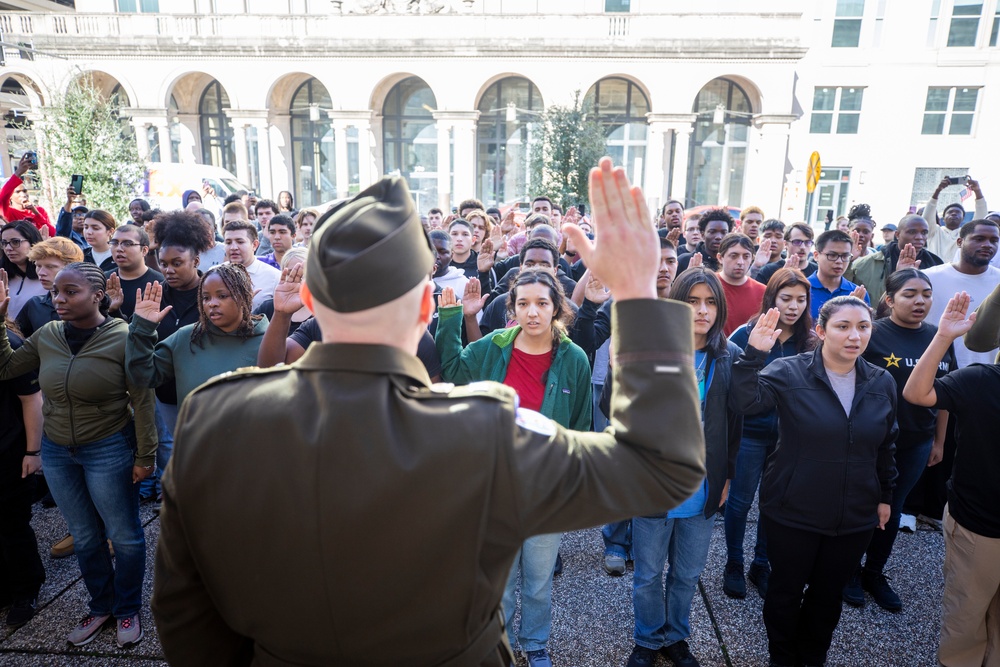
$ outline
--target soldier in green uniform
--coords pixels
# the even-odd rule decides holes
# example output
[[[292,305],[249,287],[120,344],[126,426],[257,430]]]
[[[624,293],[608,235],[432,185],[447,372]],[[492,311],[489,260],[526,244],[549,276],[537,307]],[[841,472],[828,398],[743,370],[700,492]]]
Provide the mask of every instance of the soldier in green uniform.
[[[187,397],[178,419],[175,450],[163,482],[163,503],[152,607],[166,657],[172,665],[506,666],[512,663],[498,609],[511,563],[522,542],[531,535],[576,530],[632,516],[663,512],[690,496],[704,478],[704,447],[692,361],[692,318],[687,304],[655,300],[659,248],[642,193],[606,157],[590,176],[597,240],[593,243],[575,226],[564,227],[586,263],[614,293],[613,344],[615,383],[610,430],[600,433],[568,431],[538,414],[518,408],[516,395],[502,384],[478,383],[460,389],[432,385],[414,352],[434,309],[429,274],[434,260],[403,180],[388,177],[323,217],[313,234],[302,291],[324,334],[292,365],[230,374],[205,384]]]

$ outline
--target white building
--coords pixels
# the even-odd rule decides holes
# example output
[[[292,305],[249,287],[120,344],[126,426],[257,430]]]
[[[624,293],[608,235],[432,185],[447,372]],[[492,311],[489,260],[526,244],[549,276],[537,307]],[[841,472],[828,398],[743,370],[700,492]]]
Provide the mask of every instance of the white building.
[[[407,178],[422,210],[475,196],[489,203],[511,201],[531,194],[526,157],[537,112],[552,104],[572,104],[576,90],[592,103],[608,131],[608,151],[645,190],[653,206],[674,198],[697,204],[757,205],[788,222],[806,217],[806,170],[811,152],[821,154],[823,170],[811,217],[845,214],[852,203],[867,201],[880,223],[892,222],[926,200],[943,175],[980,177],[987,198],[1000,196],[985,147],[1000,137],[984,120],[996,103],[1000,0],[705,0],[696,4],[662,0],[81,0],[70,2],[0,0],[0,41],[4,42],[0,110],[7,114],[9,154],[19,153],[33,137],[17,127],[76,77],[87,76],[110,96],[116,94],[134,129],[141,154],[150,160],[223,165],[265,196],[291,190],[299,207],[350,195],[385,173],[398,171]],[[941,198],[957,200],[960,187]]]

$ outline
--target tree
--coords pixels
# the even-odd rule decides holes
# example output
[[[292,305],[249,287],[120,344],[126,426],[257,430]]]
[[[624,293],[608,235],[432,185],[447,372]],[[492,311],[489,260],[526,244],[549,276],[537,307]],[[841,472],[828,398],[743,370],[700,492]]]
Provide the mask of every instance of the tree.
[[[530,158],[532,196],[546,196],[564,208],[588,201],[588,177],[590,169],[596,166],[600,158],[606,154],[606,139],[604,131],[591,110],[583,108],[580,101],[580,94],[577,90],[572,107],[552,106],[547,108],[538,124]]]
[[[81,80],[71,84],[64,94],[42,109],[42,117],[39,123],[41,141],[39,165],[52,202],[61,204],[72,175],[84,175],[84,193],[90,206],[107,210],[119,220],[128,220],[128,204],[140,191],[145,170],[134,137],[125,132],[116,101],[107,99],[89,82]]]

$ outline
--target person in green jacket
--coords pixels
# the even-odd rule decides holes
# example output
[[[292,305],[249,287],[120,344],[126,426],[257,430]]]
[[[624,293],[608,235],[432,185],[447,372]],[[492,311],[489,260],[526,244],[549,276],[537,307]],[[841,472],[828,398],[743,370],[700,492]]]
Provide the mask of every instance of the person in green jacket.
[[[131,322],[126,347],[127,372],[129,380],[139,386],[156,387],[171,379],[175,379],[179,403],[199,385],[218,375],[245,367],[256,366],[258,351],[268,324],[266,316],[252,314],[253,286],[249,275],[242,265],[226,263],[211,267],[201,278],[198,297],[199,321],[181,328],[162,341],[157,341],[157,325],[171,311],[172,305],[161,310],[162,284],[150,283],[141,295],[137,294],[135,313]]]
[[[508,295],[508,316],[518,322],[514,327],[496,330],[462,349],[460,325],[464,312],[473,313],[482,303],[467,296],[464,305],[459,305],[452,288],[445,288],[441,295],[435,339],[441,359],[443,380],[460,384],[486,380],[501,382],[516,390],[521,408],[537,411],[568,429],[589,430],[592,415],[591,370],[586,354],[566,336],[566,324],[572,313],[559,283],[550,269],[523,270],[517,277]],[[516,640],[512,623],[515,609],[515,589],[520,573],[521,585],[521,622],[517,637],[531,667],[551,667],[546,648],[551,626],[551,590],[561,533],[532,536],[524,542],[511,570],[503,598],[506,625],[512,646]]]
[[[130,646],[142,640],[141,612],[146,553],[144,534],[139,515],[139,482],[151,474],[157,445],[153,392],[129,382],[125,372],[126,322],[109,316],[105,273],[92,263],[75,262],[58,272],[51,288],[52,302],[61,321],[50,321],[33,333],[17,350],[12,350],[3,321],[9,302],[5,281],[0,280],[0,381],[38,369],[44,414],[41,454],[48,484],[72,535],[81,573],[90,596],[89,610],[66,640],[78,647],[92,642],[113,615],[117,621],[117,646]],[[114,547],[114,566],[109,549],[108,539]]]

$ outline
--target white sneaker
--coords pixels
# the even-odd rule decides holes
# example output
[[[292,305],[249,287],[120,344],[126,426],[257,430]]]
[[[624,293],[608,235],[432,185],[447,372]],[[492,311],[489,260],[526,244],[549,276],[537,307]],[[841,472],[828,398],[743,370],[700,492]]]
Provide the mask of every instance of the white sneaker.
[[[916,529],[916,517],[913,515],[905,514],[901,514],[899,522],[899,530],[914,533]]]

